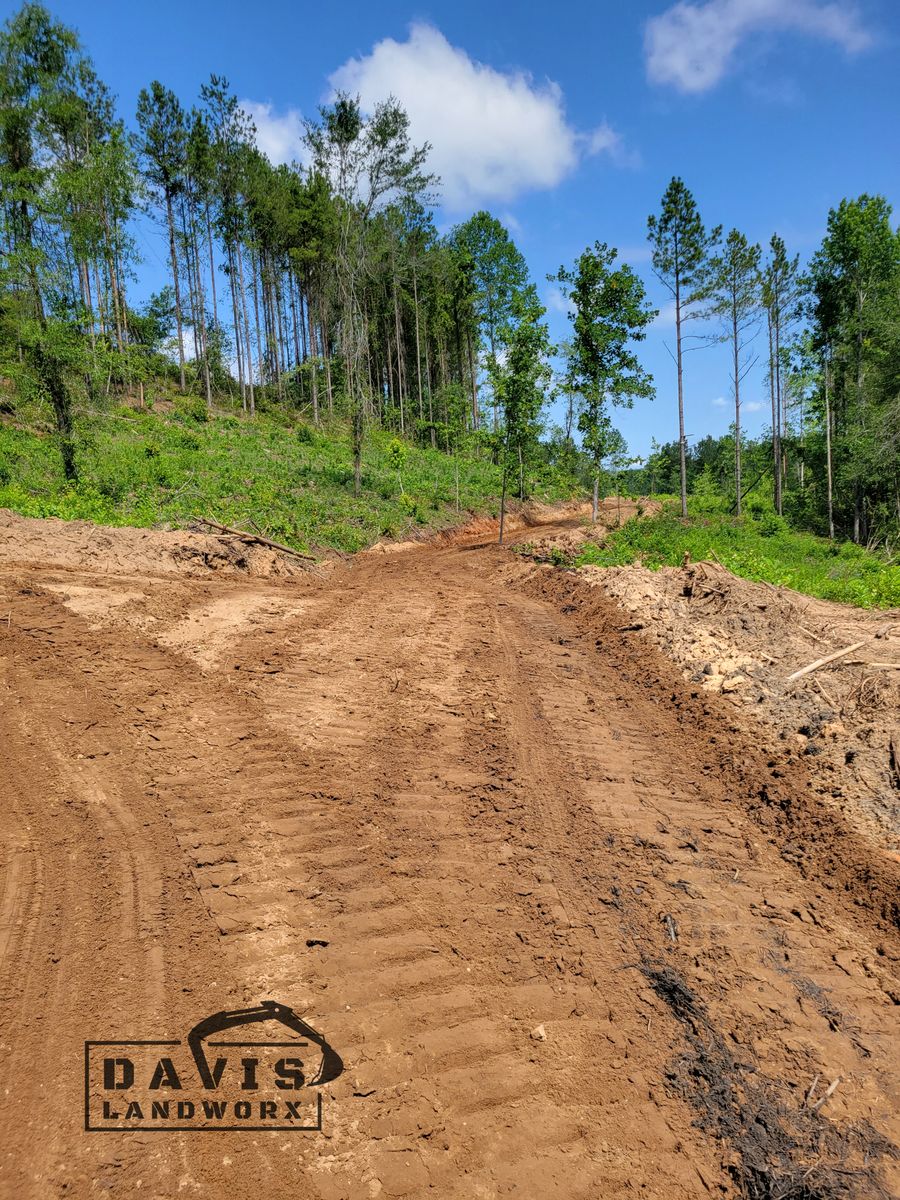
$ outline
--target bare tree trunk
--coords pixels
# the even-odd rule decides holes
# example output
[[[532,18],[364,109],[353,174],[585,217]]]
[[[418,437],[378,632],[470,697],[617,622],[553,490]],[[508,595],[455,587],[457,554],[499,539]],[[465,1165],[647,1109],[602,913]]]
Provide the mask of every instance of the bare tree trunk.
[[[676,268],[675,279],[675,306],[676,328],[677,373],[679,432],[681,512],[683,518],[687,518],[687,488],[686,443],[684,420],[683,387],[683,371],[681,294],[679,273]]]
[[[330,344],[327,324],[323,322],[320,326],[320,334],[322,338],[326,388],[326,398],[329,420],[333,417],[333,392],[331,370]]]
[[[209,206],[207,204],[206,209],[206,223],[210,268],[211,289],[213,308],[214,323],[218,328],[217,295],[216,290],[215,269],[213,247],[212,230]]]
[[[832,455],[832,417],[830,395],[830,369],[828,360],[826,358],[825,369],[825,409],[826,431],[826,471],[827,493],[827,511],[829,534],[829,539],[834,540],[835,534],[833,514],[833,478]]]
[[[776,472],[778,476],[778,484],[776,492],[776,507],[779,515],[783,514],[783,485],[785,477],[785,465],[783,461],[783,451],[781,437],[782,422],[785,418],[782,390],[782,378],[780,354],[780,329],[781,317],[779,308],[776,308],[774,318],[775,383],[776,401],[776,410],[778,426],[778,439],[776,467]]]
[[[393,300],[395,323],[395,346],[397,354],[397,370],[400,413],[400,434],[405,434],[404,388],[403,381],[401,330],[396,275],[393,276]]]
[[[245,337],[245,351],[249,396],[249,409],[251,416],[255,414],[255,399],[253,375],[253,362],[250,338],[250,328],[245,288],[242,251],[239,240],[236,245],[238,266],[238,271]]]
[[[419,314],[417,291],[417,277],[414,265],[413,270],[413,282],[415,325],[416,357],[418,408],[420,422],[424,419],[421,362]]]
[[[178,341],[180,377],[180,388],[182,393],[186,390],[184,349],[180,287],[175,238],[175,230],[174,217],[171,194],[167,192],[166,197],[167,216],[169,233],[169,246],[175,298],[175,311]]]
[[[229,245],[227,249],[229,282],[232,302],[232,315],[235,340],[236,357],[242,409],[246,413],[247,404],[240,317],[239,318],[238,295],[236,280],[237,272],[233,248]]]
[[[473,430],[478,429],[479,414],[478,403],[477,379],[471,331],[471,328],[467,328],[467,339],[472,401],[472,412]]]
[[[735,472],[736,494],[736,516],[741,517],[741,437],[740,414],[740,354],[737,304],[733,297],[732,308],[732,325],[735,411]]]
[[[781,513],[781,477],[779,419],[776,396],[773,319],[770,308],[768,316],[770,394],[771,406],[773,450],[774,482],[774,495],[776,511]]]
[[[309,340],[311,371],[311,382],[313,413],[314,424],[319,425],[318,375],[318,358],[317,337],[312,305],[307,297],[307,317],[309,329]]]

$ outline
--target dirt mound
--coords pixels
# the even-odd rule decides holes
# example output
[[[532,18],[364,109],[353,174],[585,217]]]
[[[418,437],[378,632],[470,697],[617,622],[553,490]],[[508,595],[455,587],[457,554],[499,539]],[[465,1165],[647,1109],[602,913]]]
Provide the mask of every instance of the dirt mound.
[[[704,562],[681,568],[664,568],[655,572],[636,566],[617,568],[582,567],[579,577],[613,597],[636,618],[633,625],[683,668],[684,676],[706,692],[721,693],[767,727],[777,753],[805,758],[843,815],[868,832],[896,853],[900,848],[900,614],[868,611],[812,598],[792,590],[737,578],[719,564]],[[820,659],[853,645],[858,648],[793,681],[788,676]]]
[[[598,504],[598,515],[596,524],[591,521],[592,507],[590,503],[578,503],[566,514],[570,519],[564,523],[566,528],[537,528],[536,537],[525,539],[525,545],[521,547],[536,561],[547,561],[560,555],[570,559],[580,551],[585,541],[602,542],[607,532],[617,528],[634,517],[656,515],[662,508],[658,502],[643,498],[638,500],[608,496]],[[557,525],[562,522],[546,519],[535,523],[539,526]]]
[[[229,536],[183,530],[168,531],[100,526],[90,522],[27,518],[0,508],[0,566],[31,565],[101,574],[205,577],[213,573],[220,576],[269,578],[294,576],[305,571],[301,564],[276,551]]]

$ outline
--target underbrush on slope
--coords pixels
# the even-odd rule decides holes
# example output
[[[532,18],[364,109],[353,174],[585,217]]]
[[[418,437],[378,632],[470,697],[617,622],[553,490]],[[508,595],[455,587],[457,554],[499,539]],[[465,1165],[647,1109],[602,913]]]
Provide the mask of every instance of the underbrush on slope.
[[[721,514],[706,514],[684,520],[668,510],[652,518],[633,520],[610,534],[602,545],[587,541],[576,559],[576,565],[620,566],[638,562],[651,569],[680,565],[686,551],[693,561],[714,559],[738,576],[794,589],[816,597],[868,607],[888,608],[900,605],[900,565],[850,542],[839,543],[789,529],[785,522],[770,512],[740,519]]]
[[[202,515],[237,527],[257,527],[269,536],[301,549],[327,547],[353,552],[383,537],[406,537],[417,528],[446,525],[457,517],[457,466],[460,511],[477,510],[496,516],[500,472],[486,457],[454,459],[440,452],[403,443],[376,429],[366,437],[360,497],[353,497],[353,468],[348,432],[343,424],[324,429],[258,415],[207,414],[203,405],[186,398],[167,414],[122,406],[83,423],[78,452],[80,479],[76,487],[65,483],[54,438],[45,431],[0,422],[0,505],[27,516],[85,519],[105,524],[142,526],[181,525]],[[540,499],[557,499],[550,488]]]

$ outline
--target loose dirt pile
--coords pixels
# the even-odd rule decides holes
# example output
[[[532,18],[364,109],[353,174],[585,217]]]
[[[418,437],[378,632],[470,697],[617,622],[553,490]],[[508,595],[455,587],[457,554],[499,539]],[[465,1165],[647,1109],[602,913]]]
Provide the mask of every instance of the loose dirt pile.
[[[135,1195],[240,1200],[276,1193],[306,1200],[517,1198],[690,1200],[710,1195],[730,1200],[882,1200],[900,1188],[900,1093],[896,1070],[900,961],[900,867],[840,815],[796,746],[770,750],[730,696],[704,689],[645,636],[650,624],[577,575],[523,562],[480,534],[283,579],[175,563],[135,572],[133,531],[102,530],[108,567],[72,565],[72,527],[48,522],[0,562],[0,1041],[4,1056],[0,1195],[32,1200]],[[328,1040],[344,1068],[322,1086],[324,1131],[84,1132],[83,1042],[89,1039],[179,1039],[211,1013],[252,1009],[272,1000],[288,1006]]]
[[[229,536],[183,530],[172,531],[98,526],[89,522],[26,518],[5,509],[0,509],[0,566],[7,568],[22,564],[86,571],[99,574],[173,576],[205,578],[212,573],[223,576],[268,578],[298,575],[305,569],[300,562],[276,551]]]
[[[535,532],[536,536],[516,539],[522,549],[526,550],[535,561],[547,561],[556,556],[572,557],[580,551],[585,541],[601,539],[604,531],[618,528],[627,521],[637,516],[651,516],[661,511],[660,503],[647,499],[638,501],[617,497],[608,497],[599,502],[597,524],[591,523],[592,509],[591,503],[579,503],[568,507],[566,511],[546,512],[540,515]],[[550,529],[540,527],[550,525]]]
[[[895,852],[900,845],[900,614],[864,610],[818,600],[787,589],[740,579],[716,563],[697,563],[684,568],[667,568],[654,572],[640,567],[579,569],[579,576],[612,597],[636,618],[631,625],[683,668],[685,677],[705,692],[720,693],[763,725],[775,753],[786,758],[804,757],[841,813]],[[818,660],[853,645],[858,648],[792,682],[788,676]]]

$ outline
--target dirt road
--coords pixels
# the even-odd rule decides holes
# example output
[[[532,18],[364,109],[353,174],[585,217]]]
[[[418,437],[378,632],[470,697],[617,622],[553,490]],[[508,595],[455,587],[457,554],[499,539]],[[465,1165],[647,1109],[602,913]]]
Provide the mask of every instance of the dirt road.
[[[324,575],[273,581],[86,574],[45,565],[7,567],[0,578],[2,740],[0,949],[4,1086],[0,1095],[0,1196],[301,1197],[571,1198],[736,1196],[817,1198],[892,1195],[899,1189],[897,864],[841,826],[816,798],[800,768],[768,759],[724,699],[699,694],[633,630],[619,608],[560,573],[530,573],[495,547],[454,544],[359,558]],[[345,1068],[324,1090],[324,1132],[84,1132],[83,1045],[85,1039],[178,1037],[207,1014],[273,999],[290,1005],[330,1040]]]

